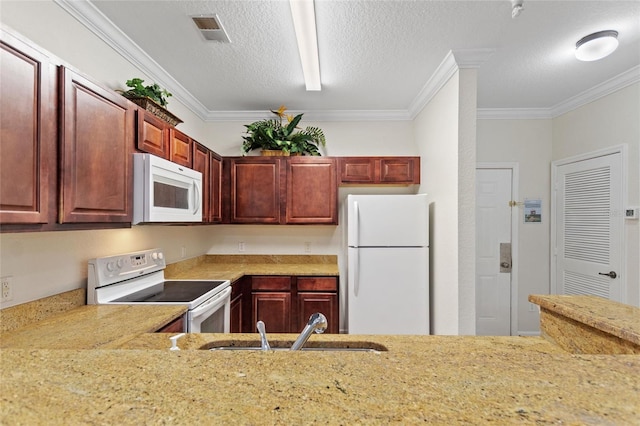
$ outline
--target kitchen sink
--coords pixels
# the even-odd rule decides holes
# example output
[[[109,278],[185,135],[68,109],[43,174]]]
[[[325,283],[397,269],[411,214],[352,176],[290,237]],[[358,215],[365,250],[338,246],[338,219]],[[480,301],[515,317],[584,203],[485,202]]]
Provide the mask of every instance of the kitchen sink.
[[[348,342],[344,341],[313,341],[308,343],[300,350],[305,351],[320,351],[343,352],[376,352],[389,351],[386,347],[377,343],[362,341],[352,341]],[[262,351],[260,341],[242,340],[226,340],[209,343],[199,348],[205,350],[244,351]],[[277,341],[269,341],[272,351],[289,351],[294,341]]]

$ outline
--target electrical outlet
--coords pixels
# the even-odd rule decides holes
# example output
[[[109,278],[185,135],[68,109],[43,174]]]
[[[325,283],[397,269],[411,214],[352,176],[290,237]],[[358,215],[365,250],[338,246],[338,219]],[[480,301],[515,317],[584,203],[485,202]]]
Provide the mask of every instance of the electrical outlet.
[[[306,253],[310,253],[311,251],[311,242],[305,242],[304,245],[304,252]]]
[[[4,276],[6,277],[1,277],[1,300],[2,302],[11,301],[13,298],[12,285],[11,280],[12,276]]]
[[[187,255],[187,250],[185,246],[182,246],[181,249],[181,258],[185,258]]]
[[[240,252],[244,252],[245,250],[245,242],[242,241],[238,243],[238,251]]]

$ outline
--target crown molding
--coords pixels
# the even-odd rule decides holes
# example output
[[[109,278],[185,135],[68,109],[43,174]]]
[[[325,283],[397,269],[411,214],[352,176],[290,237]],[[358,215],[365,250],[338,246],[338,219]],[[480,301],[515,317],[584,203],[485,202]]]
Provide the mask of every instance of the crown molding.
[[[131,39],[89,1],[63,0],[52,0],[58,5],[94,33],[119,54],[158,84],[168,89],[174,98],[183,104],[201,119],[205,121],[208,111],[199,101]]]
[[[608,80],[593,87],[550,108],[551,114],[554,118],[576,109],[580,107],[640,81],[640,64]]]
[[[210,111],[154,60],[89,1],[65,0],[52,0],[58,5],[94,33],[124,58],[150,78],[170,91],[174,98],[205,122],[218,121],[244,121],[265,118],[265,111]],[[459,69],[478,69],[496,50],[485,47],[485,49],[457,49],[449,51],[435,71],[410,104],[407,110],[348,110],[310,111],[306,112],[306,118],[318,121],[411,121],[425,107]],[[640,65],[639,65],[584,92],[548,108],[477,108],[477,119],[550,119],[566,113],[632,84],[640,81]]]
[[[497,50],[493,48],[480,48],[476,49],[453,49],[451,52],[459,69],[475,69],[480,68],[481,65],[488,60],[491,55]]]
[[[288,110],[288,113],[295,115],[304,112],[306,120],[321,121],[345,122],[364,121],[409,121],[410,119],[407,110],[353,110],[305,111]],[[267,118],[271,118],[269,112],[262,110],[260,111],[209,111],[205,121],[254,121]]]
[[[553,117],[549,108],[477,108],[477,119],[509,119],[513,120],[518,119],[551,119]]]
[[[459,69],[472,69],[479,68],[495,51],[495,49],[461,49],[449,51],[443,60],[429,79],[411,103],[408,109],[408,113],[409,119],[413,120]]]
[[[608,80],[551,107],[547,108],[478,108],[477,113],[477,119],[552,119],[576,109],[596,100],[606,96],[635,83],[640,82],[640,64]]]

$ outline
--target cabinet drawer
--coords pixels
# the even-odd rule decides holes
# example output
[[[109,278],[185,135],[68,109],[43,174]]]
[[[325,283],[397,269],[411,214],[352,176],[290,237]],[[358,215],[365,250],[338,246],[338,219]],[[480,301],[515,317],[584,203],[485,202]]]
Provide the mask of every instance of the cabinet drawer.
[[[252,279],[252,290],[275,291],[291,291],[291,277],[286,276],[254,276]]]
[[[298,277],[297,280],[297,287],[298,291],[338,291],[338,285],[337,278],[331,277]]]

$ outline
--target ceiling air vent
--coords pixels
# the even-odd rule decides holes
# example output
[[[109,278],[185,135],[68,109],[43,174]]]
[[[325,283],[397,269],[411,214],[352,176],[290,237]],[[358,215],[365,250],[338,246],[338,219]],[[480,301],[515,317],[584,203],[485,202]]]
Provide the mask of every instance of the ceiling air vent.
[[[214,14],[214,15],[206,15],[193,16],[191,17],[193,21],[205,40],[229,43],[230,40],[218,16]]]

